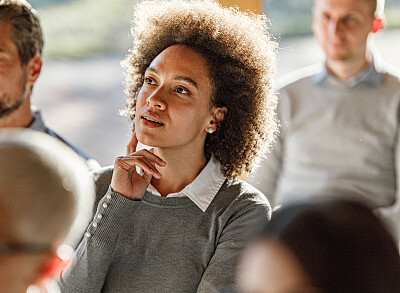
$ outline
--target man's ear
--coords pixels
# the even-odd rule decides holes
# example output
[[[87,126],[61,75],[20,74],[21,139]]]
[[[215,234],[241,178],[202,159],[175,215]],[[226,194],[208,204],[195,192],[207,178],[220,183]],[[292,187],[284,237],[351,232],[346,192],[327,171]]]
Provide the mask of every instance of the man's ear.
[[[35,83],[40,74],[42,66],[42,59],[40,55],[38,54],[36,54],[29,62],[27,66],[27,81],[32,85]]]
[[[376,33],[383,29],[385,26],[385,19],[383,18],[375,18],[373,22],[373,26],[372,31],[374,33]]]

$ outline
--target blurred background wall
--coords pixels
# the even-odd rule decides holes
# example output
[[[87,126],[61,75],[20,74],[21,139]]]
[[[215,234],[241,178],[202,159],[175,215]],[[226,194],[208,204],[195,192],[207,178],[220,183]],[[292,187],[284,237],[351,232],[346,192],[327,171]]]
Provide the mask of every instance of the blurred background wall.
[[[129,141],[130,127],[126,118],[119,115],[119,110],[124,108],[126,96],[123,91],[123,70],[120,65],[131,45],[130,26],[135,0],[29,0],[33,7],[37,9],[41,17],[45,38],[44,63],[41,75],[34,89],[33,102],[41,109],[45,120],[50,127],[95,158],[103,165],[111,165],[117,155],[125,154],[125,145]],[[271,21],[270,29],[279,43],[280,47],[278,54],[279,61],[277,77],[299,67],[323,60],[323,55],[311,33],[311,12],[312,0],[260,0],[243,1],[237,0],[239,5],[255,5],[254,11],[259,9],[267,15]],[[383,59],[400,68],[400,0],[386,0],[386,16],[387,28],[376,36],[374,42],[377,50]],[[221,1],[225,5],[233,1]]]

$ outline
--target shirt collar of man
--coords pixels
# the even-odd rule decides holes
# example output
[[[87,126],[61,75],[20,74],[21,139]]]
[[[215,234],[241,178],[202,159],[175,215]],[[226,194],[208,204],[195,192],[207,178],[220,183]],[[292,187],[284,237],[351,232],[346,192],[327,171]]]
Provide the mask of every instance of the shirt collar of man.
[[[362,83],[370,84],[374,86],[378,86],[382,84],[384,78],[384,74],[378,71],[373,61],[366,68],[357,75],[351,78],[345,82],[341,81],[329,71],[325,64],[321,72],[317,74],[314,78],[314,82],[317,84],[345,85],[348,87],[354,87]]]
[[[197,177],[192,182],[179,192],[175,193],[168,194],[167,197],[187,197],[191,199],[204,213],[222,186],[226,179],[225,175],[223,174],[221,165],[219,161],[213,156],[212,156],[207,164]],[[147,190],[154,195],[161,196],[161,194],[150,184]]]
[[[29,127],[30,129],[43,132],[46,132],[46,127],[44,123],[42,118],[41,113],[35,106],[32,106],[31,108],[34,118],[32,122]]]

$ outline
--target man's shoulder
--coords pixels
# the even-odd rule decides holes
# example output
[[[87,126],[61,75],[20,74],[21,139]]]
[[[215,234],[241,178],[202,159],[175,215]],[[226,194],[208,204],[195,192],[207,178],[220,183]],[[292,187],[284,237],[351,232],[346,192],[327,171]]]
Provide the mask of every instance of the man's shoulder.
[[[100,164],[94,159],[87,155],[87,154],[54,131],[45,124],[40,111],[39,108],[32,104],[31,108],[34,119],[29,128],[33,130],[42,132],[47,134],[57,139],[65,144],[78,154],[82,159],[86,161],[86,164],[89,170],[92,171],[100,168]]]
[[[284,90],[291,87],[296,87],[303,83],[307,83],[312,81],[313,77],[321,73],[323,69],[323,64],[319,63],[314,64],[294,70],[288,73],[277,79],[276,83],[276,87],[278,91]]]
[[[391,81],[399,87],[400,87],[400,69],[397,68],[392,66],[388,66],[384,68],[383,73],[386,74],[387,79]]]

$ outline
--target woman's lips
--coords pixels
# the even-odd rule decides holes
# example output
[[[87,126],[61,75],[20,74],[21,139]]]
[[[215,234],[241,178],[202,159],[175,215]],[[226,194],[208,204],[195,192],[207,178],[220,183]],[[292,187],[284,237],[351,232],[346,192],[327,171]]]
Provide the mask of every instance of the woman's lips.
[[[153,128],[156,127],[160,127],[164,125],[163,123],[155,119],[150,117],[142,116],[141,119],[141,123],[146,126],[149,127]]]

